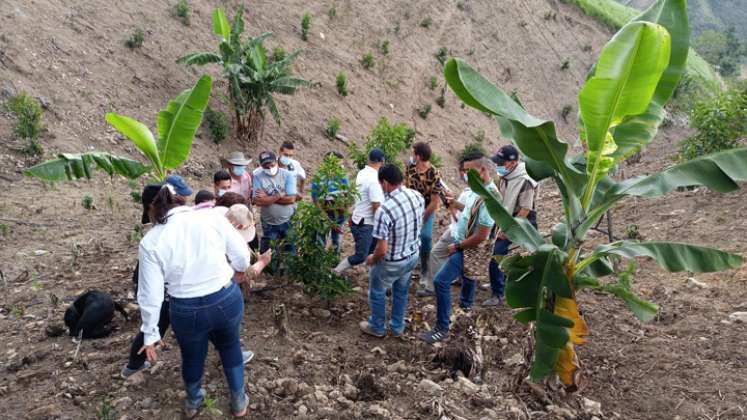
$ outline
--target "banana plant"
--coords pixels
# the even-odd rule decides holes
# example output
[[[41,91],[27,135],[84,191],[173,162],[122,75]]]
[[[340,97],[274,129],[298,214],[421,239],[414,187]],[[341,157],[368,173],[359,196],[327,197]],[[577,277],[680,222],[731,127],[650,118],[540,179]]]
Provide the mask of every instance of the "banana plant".
[[[579,94],[579,132],[585,153],[579,156],[569,156],[569,144],[558,137],[553,122],[530,115],[519,101],[493,85],[464,61],[453,58],[445,65],[445,77],[450,88],[467,105],[495,116],[504,136],[511,139],[525,156],[530,173],[537,178],[553,178],[561,194],[565,218],[553,228],[548,241],[525,219],[513,217],[502,205],[499,198],[485,188],[476,172],[469,173],[470,187],[483,197],[491,215],[507,237],[527,250],[529,254],[505,257],[499,262],[507,277],[506,302],[516,310],[515,319],[533,326],[534,349],[530,377],[539,380],[553,373],[572,390],[576,387],[580,364],[574,347],[586,342],[589,329],[581,314],[576,297],[579,290],[590,289],[606,292],[623,300],[638,318],[645,322],[652,319],[658,311],[657,306],[636,296],[631,288],[632,269],[616,274],[612,261],[618,259],[650,258],[667,271],[712,272],[741,267],[743,257],[729,252],[684,243],[623,241],[591,247],[585,242],[587,231],[613,206],[627,196],[650,198],[662,196],[680,186],[705,186],[720,193],[737,190],[740,182],[747,182],[747,149],[736,149],[705,156],[669,168],[659,173],[617,182],[607,175],[610,169],[652,141],[663,118],[663,109],[681,79],[687,59],[689,32],[685,0],[658,0],[650,8],[621,28],[604,47]]]
[[[151,165],[147,166],[139,161],[102,152],[91,152],[76,154],[61,154],[55,159],[47,161],[27,169],[23,174],[47,181],[58,181],[84,178],[91,179],[94,167],[102,170],[111,176],[117,174],[129,179],[136,179],[149,172],[155,180],[162,181],[168,176],[168,172],[181,166],[188,159],[195,133],[201,123],[203,114],[208,103],[213,82],[209,76],[205,75],[198,80],[195,86],[182,92],[159,112],[157,120],[158,141],[146,125],[130,117],[108,112],[105,117],[107,122],[129,139],[148,160]]]
[[[188,65],[218,64],[222,66],[224,76],[228,82],[228,94],[233,112],[239,138],[253,142],[262,138],[266,110],[270,113],[278,125],[281,123],[281,116],[274,97],[275,94],[293,95],[298,88],[311,86],[311,82],[290,75],[289,68],[301,52],[298,50],[277,61],[269,60],[263,42],[273,34],[267,31],[256,37],[249,36],[242,44],[241,38],[245,28],[243,17],[243,6],[241,5],[230,23],[221,7],[214,9],[212,16],[214,34],[221,38],[217,52],[200,52],[188,54],[178,59],[177,63]]]

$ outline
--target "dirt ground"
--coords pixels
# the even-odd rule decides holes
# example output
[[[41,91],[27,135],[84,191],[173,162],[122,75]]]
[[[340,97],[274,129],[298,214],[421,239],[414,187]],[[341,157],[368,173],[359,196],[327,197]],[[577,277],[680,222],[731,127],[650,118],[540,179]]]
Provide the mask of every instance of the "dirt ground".
[[[509,309],[476,309],[470,317],[484,324],[485,373],[482,386],[466,381],[431,363],[439,350],[417,342],[410,330],[405,338],[378,340],[362,336],[356,324],[367,316],[366,275],[360,268],[351,277],[360,289],[331,303],[310,298],[282,278],[263,281],[285,287],[249,296],[242,333],[243,346],[258,355],[247,367],[251,419],[319,418],[486,419],[618,418],[623,419],[744,419],[747,406],[746,324],[728,322],[729,313],[747,310],[747,268],[712,275],[668,274],[647,261],[639,261],[634,290],[661,306],[661,315],[650,324],[640,324],[623,305],[612,297],[587,292],[579,298],[591,332],[588,344],[579,348],[584,380],[577,394],[567,395],[555,390],[544,395],[519,384],[526,371],[526,330],[512,320]],[[467,59],[507,90],[516,89],[529,110],[557,120],[563,137],[575,138],[574,109],[565,123],[559,115],[564,105],[572,105],[587,68],[610,33],[574,9],[554,0],[492,2],[473,0],[458,9],[450,2],[282,2],[250,2],[248,26],[253,34],[272,29],[286,49],[305,47],[295,71],[322,84],[281,103],[286,118],[282,128],[270,123],[263,143],[247,147],[231,142],[216,147],[202,134],[183,172],[195,186],[208,187],[218,156],[239,148],[252,156],[288,137],[297,142],[303,164],[313,169],[326,151],[345,147],[322,136],[325,119],[338,115],[346,137],[360,140],[382,115],[416,126],[419,139],[430,140],[445,162],[444,175],[456,189],[455,154],[480,129],[485,130],[488,149],[500,144],[495,123],[476,111],[461,108],[449,93],[445,110],[435,106],[425,122],[413,110],[438,96],[426,87],[427,80],[441,71],[433,55],[440,45]],[[136,256],[139,209],[129,194],[142,186],[103,178],[49,186],[20,176],[22,168],[34,163],[18,152],[23,145],[11,135],[12,120],[0,113],[0,186],[5,191],[0,205],[0,377],[0,418],[59,418],[168,419],[181,417],[182,392],[178,349],[172,335],[158,365],[126,382],[118,377],[139,324],[130,279]],[[0,12],[0,88],[28,92],[47,101],[47,131],[41,140],[48,154],[94,149],[137,154],[103,122],[103,113],[111,109],[151,122],[166,100],[193,82],[197,73],[173,64],[181,53],[213,48],[215,41],[208,28],[212,0],[193,5],[192,26],[184,27],[170,15],[171,2],[135,0],[117,3],[8,0]],[[645,239],[681,240],[719,247],[745,255],[747,247],[747,191],[723,195],[699,190],[674,193],[661,200],[626,200],[614,211],[615,233],[622,237],[634,224]],[[130,322],[115,316],[116,332],[106,339],[84,341],[79,347],[68,335],[49,336],[61,323],[65,308],[78,294],[93,288],[111,293],[132,315]],[[639,163],[623,168],[626,177],[648,173],[669,165],[682,128],[665,129]],[[226,391],[216,354],[211,351],[205,382],[211,402],[200,418],[221,418],[229,412]],[[559,218],[560,199],[550,186],[544,184],[539,214],[541,230],[546,233]],[[357,60],[384,37],[393,40],[389,58],[379,57],[374,72],[362,70]],[[293,333],[288,339],[274,336],[273,307],[286,304]],[[298,22],[306,9],[314,12],[313,37],[307,45],[298,39]],[[140,51],[128,51],[122,43],[136,25],[146,28],[146,43]],[[417,298],[412,293],[409,311],[423,311],[427,323],[434,324],[434,300]],[[334,91],[334,75],[347,70],[353,95],[341,100]],[[80,202],[88,193],[96,209],[86,211]],[[429,30],[417,24],[428,15],[434,22]],[[327,19],[327,9],[335,5],[338,19]],[[571,71],[559,70],[567,56]],[[238,1],[220,2],[232,11]],[[489,297],[480,290],[477,302]]]

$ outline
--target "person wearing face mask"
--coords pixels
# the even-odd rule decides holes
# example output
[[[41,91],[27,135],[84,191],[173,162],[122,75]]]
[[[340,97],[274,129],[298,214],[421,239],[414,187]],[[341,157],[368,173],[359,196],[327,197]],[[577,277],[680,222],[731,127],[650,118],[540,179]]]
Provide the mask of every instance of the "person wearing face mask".
[[[290,230],[290,220],[295,212],[297,191],[296,177],[287,170],[279,167],[276,155],[270,151],[260,152],[259,159],[261,171],[257,172],[253,180],[253,199],[256,206],[260,208],[260,221],[262,226],[263,234],[260,244],[260,253],[266,251],[270,246],[271,241],[287,238]],[[293,253],[293,247],[291,243],[290,248]]]
[[[451,309],[451,285],[454,280],[461,277],[462,281],[460,297],[460,306],[467,311],[472,308],[476,289],[476,281],[464,275],[465,271],[464,251],[470,249],[479,247],[489,236],[495,223],[489,213],[484,201],[477,193],[471,191],[465,202],[457,222],[450,229],[450,234],[453,242],[448,247],[449,257],[434,277],[434,284],[436,293],[437,313],[437,323],[433,330],[421,334],[419,338],[430,344],[448,339],[449,335]],[[492,180],[496,170],[495,164],[488,158],[484,157],[464,162],[465,171],[473,170],[477,171],[486,188],[498,195],[498,190]]]
[[[239,193],[247,199],[250,199],[252,194],[252,174],[247,170],[247,166],[251,163],[251,159],[246,158],[242,152],[232,152],[227,158],[222,159],[222,163],[229,173],[231,183],[228,191]],[[216,195],[218,194],[216,190]]]
[[[231,192],[232,183],[232,179],[230,174],[227,169],[222,169],[214,173],[213,178],[214,195],[218,198],[223,196],[226,192]]]
[[[501,194],[503,206],[515,217],[525,218],[537,228],[536,209],[536,203],[538,192],[538,183],[528,175],[525,163],[521,161],[519,151],[512,145],[507,145],[500,148],[492,160],[498,165],[497,172],[500,177],[498,188]],[[484,302],[483,306],[498,306],[502,304],[505,286],[505,276],[495,259],[491,259],[489,266],[489,274],[492,297]],[[511,242],[502,231],[497,232],[493,256],[503,256],[507,255]]]
[[[297,183],[298,199],[305,191],[306,172],[299,162],[293,158],[295,154],[295,148],[293,143],[289,141],[283,142],[278,151],[278,162],[281,168],[288,170],[292,175],[296,177]]]
[[[425,198],[425,209],[420,237],[421,246],[419,252],[421,277],[426,277],[428,270],[429,257],[432,247],[432,234],[435,215],[440,203],[439,195],[443,193],[440,173],[430,162],[432,151],[430,146],[422,141],[412,145],[412,156],[406,169],[404,185],[419,192]]]

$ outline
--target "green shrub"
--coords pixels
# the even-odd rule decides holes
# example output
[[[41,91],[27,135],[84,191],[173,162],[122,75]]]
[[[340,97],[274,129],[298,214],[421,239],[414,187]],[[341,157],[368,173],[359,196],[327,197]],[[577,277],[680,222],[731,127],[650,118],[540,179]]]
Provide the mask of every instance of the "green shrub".
[[[4,238],[10,237],[9,236],[11,232],[10,227],[6,224],[2,223],[4,224],[0,224],[0,236],[1,236]]]
[[[281,61],[287,57],[287,51],[282,47],[277,47],[273,48],[272,56],[272,60],[273,62],[277,62]]]
[[[138,204],[142,203],[142,196],[140,191],[134,190],[130,192],[130,195],[134,202]]]
[[[429,81],[428,88],[429,86],[430,90],[435,90],[438,85],[438,80],[436,76],[432,76]]]
[[[96,412],[96,416],[97,420],[114,420],[118,418],[118,414],[114,406],[110,403],[108,399],[104,399]]]
[[[448,49],[445,47],[440,47],[435,56],[441,65],[444,65],[445,63],[448,58]]]
[[[483,154],[484,156],[488,156],[488,155],[482,143],[482,140],[478,140],[467,144],[462,150],[459,154],[459,161],[463,160],[467,156],[478,152]],[[484,131],[482,131],[483,137],[484,139]]]
[[[174,12],[176,17],[185,25],[190,25],[190,16],[191,12],[190,7],[187,0],[179,0],[175,6]]]
[[[380,43],[379,48],[382,55],[388,55],[390,51],[390,41],[388,40],[384,40]]]
[[[337,15],[336,9],[334,6],[329,9],[327,14],[328,14],[329,19],[334,19]]]
[[[325,129],[325,133],[328,137],[333,138],[335,138],[339,130],[341,125],[340,120],[334,117],[333,117],[328,120],[327,119],[327,124]]]
[[[223,112],[214,110],[208,106],[204,114],[204,125],[205,123],[214,143],[219,144],[224,140],[225,140],[230,130],[228,118]]]
[[[336,77],[336,85],[338,94],[342,96],[347,96],[348,94],[348,90],[347,77],[345,73],[343,72],[339,72]]]
[[[39,157],[43,155],[44,151],[43,147],[41,145],[37,140],[33,139],[28,139],[26,144],[21,151],[25,154],[29,156],[35,157]]]
[[[83,198],[81,203],[83,208],[87,210],[91,210],[95,208],[95,207],[93,203],[93,199],[91,195],[86,194]]]
[[[430,27],[432,23],[432,19],[429,17],[427,17],[421,21],[419,25],[424,28],[430,28]]]
[[[431,105],[429,104],[424,104],[424,105],[420,107],[417,111],[419,116],[424,119],[428,119],[427,118],[432,109]]]
[[[460,1],[462,0],[458,1],[457,0],[456,6],[458,10],[462,11],[466,10],[466,7],[464,1]]]
[[[130,38],[127,39],[125,43],[126,46],[131,49],[134,49],[142,47],[144,40],[144,35],[145,35],[143,30],[137,27],[133,33]]]
[[[352,160],[358,168],[363,168],[366,164],[369,151],[374,148],[380,148],[384,153],[387,162],[402,166],[398,156],[413,144],[416,135],[415,130],[404,123],[399,123],[393,126],[389,122],[386,117],[382,117],[375,128],[370,133],[362,150],[355,143],[351,143],[349,149],[349,153]]]
[[[374,67],[375,63],[375,60],[373,54],[369,52],[362,57],[361,62],[362,66],[366,69],[370,69]]]
[[[311,14],[309,12],[305,12],[302,18],[301,25],[301,36],[302,40],[307,41],[308,41],[308,34],[310,29],[312,18]]]
[[[431,159],[430,157],[430,162],[434,167],[438,168],[442,168],[443,166],[443,160],[441,156],[435,152],[432,152]]]
[[[43,110],[39,101],[24,92],[23,92],[9,99],[4,107],[16,118],[17,122],[14,128],[15,134],[22,138],[32,140],[36,139],[43,128],[42,120],[43,114]]]
[[[697,133],[684,140],[681,145],[678,159],[682,161],[690,160],[703,155],[733,148],[738,145],[738,140],[742,137],[747,136],[747,85],[737,88],[732,88],[713,99],[697,102],[691,111],[690,120],[691,127],[697,130]]]

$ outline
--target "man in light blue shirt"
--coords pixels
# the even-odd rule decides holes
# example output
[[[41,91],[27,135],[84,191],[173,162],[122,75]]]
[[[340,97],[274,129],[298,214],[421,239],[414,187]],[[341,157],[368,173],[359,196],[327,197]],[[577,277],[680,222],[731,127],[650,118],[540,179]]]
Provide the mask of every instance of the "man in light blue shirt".
[[[273,152],[265,151],[259,154],[260,169],[253,178],[253,185],[252,192],[255,206],[260,207],[260,218],[263,234],[260,244],[260,252],[262,253],[269,249],[271,241],[286,239],[290,229],[290,220],[295,212],[296,204],[296,177],[286,170],[278,167],[277,157]]]

